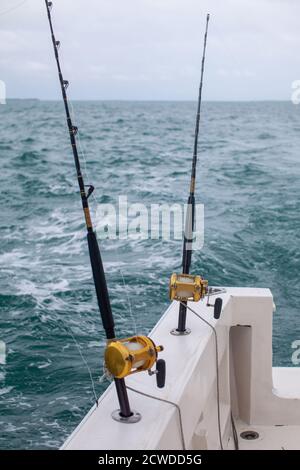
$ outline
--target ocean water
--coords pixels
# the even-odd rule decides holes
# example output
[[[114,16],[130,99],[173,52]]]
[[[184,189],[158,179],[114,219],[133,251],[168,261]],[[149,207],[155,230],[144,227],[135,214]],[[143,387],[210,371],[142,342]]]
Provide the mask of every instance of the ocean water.
[[[58,448],[93,404],[94,396],[88,371],[79,354],[79,347],[92,371],[97,395],[103,391],[107,383],[101,383],[104,337],[92,283],[81,207],[62,102],[10,101],[0,108],[1,207],[0,286],[0,339],[7,344],[6,364],[0,364],[0,449]],[[202,250],[194,252],[193,271],[201,273],[214,285],[270,287],[278,309],[274,317],[274,364],[291,366],[292,341],[300,339],[299,304],[300,300],[299,201],[300,177],[299,153],[300,143],[300,107],[285,102],[229,103],[204,103],[201,127],[197,190],[197,201],[205,204],[205,242]],[[86,160],[87,183],[95,185],[97,201],[115,203],[119,195],[127,195],[131,203],[185,203],[187,196],[191,160],[196,102],[74,102],[74,111]],[[124,336],[133,334],[135,329],[144,334],[152,328],[168,305],[168,280],[171,273],[180,268],[181,242],[157,240],[106,240],[101,246],[118,334]],[[133,311],[131,316],[127,296],[131,298]],[[96,201],[91,199],[93,215],[96,209]]]

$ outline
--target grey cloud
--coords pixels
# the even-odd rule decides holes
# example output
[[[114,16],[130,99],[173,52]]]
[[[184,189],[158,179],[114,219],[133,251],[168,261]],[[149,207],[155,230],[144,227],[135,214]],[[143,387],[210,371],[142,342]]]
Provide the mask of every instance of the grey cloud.
[[[299,25],[300,2],[295,0],[130,0],[54,0],[53,15],[57,37],[62,41],[61,55],[65,73],[72,84],[70,91],[74,99],[195,99],[199,80],[203,34],[206,12],[211,13],[204,95],[206,99],[289,99],[293,80],[300,78],[300,58],[298,52],[300,41]],[[54,99],[59,97],[55,67],[44,4],[43,0],[28,0],[16,9],[21,0],[1,0],[0,13],[0,79],[6,81],[8,96]]]

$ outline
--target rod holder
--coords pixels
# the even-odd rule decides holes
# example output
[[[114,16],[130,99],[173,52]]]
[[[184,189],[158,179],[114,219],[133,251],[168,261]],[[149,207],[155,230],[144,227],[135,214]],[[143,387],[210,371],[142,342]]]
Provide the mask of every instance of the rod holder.
[[[187,335],[191,333],[191,330],[186,328],[186,315],[187,313],[186,308],[187,310],[186,304],[187,306],[186,301],[183,306],[180,302],[180,304],[179,308],[178,325],[177,330],[176,328],[177,335]]]
[[[133,410],[132,411],[131,415],[128,417],[123,417],[121,414],[120,409],[113,411],[111,415],[114,420],[121,423],[128,424],[132,424],[136,423],[140,421],[142,417],[141,414]]]
[[[112,413],[112,417],[116,420],[122,422],[131,422],[131,423],[139,421],[142,418],[137,419],[139,414],[131,410],[129,402],[128,395],[124,379],[115,378],[115,384],[120,408]],[[134,416],[136,417],[134,421]]]
[[[186,324],[187,306],[186,308],[187,303],[185,302],[180,302],[179,307],[178,321],[178,325],[177,328],[173,328],[170,333],[174,336],[186,336],[190,334],[191,333],[191,329],[190,328],[186,328]]]

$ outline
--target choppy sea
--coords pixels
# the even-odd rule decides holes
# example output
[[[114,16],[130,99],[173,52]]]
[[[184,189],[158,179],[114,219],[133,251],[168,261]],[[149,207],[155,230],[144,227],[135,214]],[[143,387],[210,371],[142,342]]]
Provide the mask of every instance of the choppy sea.
[[[62,103],[31,100],[12,100],[0,106],[1,243],[0,248],[0,340],[6,344],[6,357],[0,365],[0,449],[58,448],[93,404],[94,398],[89,373],[79,353],[80,349],[92,372],[97,395],[103,391],[108,382],[101,382],[104,338],[92,282],[81,207]],[[205,241],[203,249],[193,253],[193,271],[201,273],[214,285],[267,287],[272,290],[277,308],[274,318],[273,363],[292,367],[292,342],[300,338],[299,306],[300,302],[299,196],[300,190],[300,108],[288,102],[223,103],[207,102],[203,106],[200,140],[197,192],[197,201],[205,205]],[[191,162],[196,102],[74,102],[75,124],[79,127],[81,146],[85,156],[86,182],[94,184],[97,201],[115,204],[119,195],[126,195],[130,203],[186,203]],[[123,336],[132,334],[136,329],[145,334],[154,326],[168,305],[168,280],[171,273],[179,269],[182,249],[180,240],[101,240],[102,253],[118,333]],[[91,199],[92,213],[96,213],[96,199]],[[128,296],[132,303],[132,316],[128,302]]]

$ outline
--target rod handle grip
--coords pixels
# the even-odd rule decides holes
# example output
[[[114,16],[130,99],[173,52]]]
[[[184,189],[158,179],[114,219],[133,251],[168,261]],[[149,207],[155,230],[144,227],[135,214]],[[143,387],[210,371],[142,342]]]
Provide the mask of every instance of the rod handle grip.
[[[92,268],[93,276],[96,292],[98,304],[104,329],[105,329],[107,339],[115,339],[114,322],[111,307],[107,286],[105,276],[104,270],[99,248],[98,242],[94,231],[90,231],[87,235],[90,259]]]

